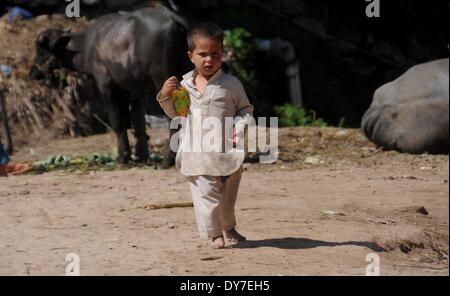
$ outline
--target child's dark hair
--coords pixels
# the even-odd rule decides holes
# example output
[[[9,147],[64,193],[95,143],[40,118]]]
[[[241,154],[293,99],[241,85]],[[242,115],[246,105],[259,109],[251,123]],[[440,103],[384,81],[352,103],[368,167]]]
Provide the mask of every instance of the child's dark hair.
[[[188,48],[189,51],[193,51],[195,48],[195,37],[198,36],[209,38],[218,42],[223,45],[224,33],[222,29],[218,26],[212,23],[202,23],[200,24],[194,25],[194,26],[190,28],[187,34],[187,38]]]

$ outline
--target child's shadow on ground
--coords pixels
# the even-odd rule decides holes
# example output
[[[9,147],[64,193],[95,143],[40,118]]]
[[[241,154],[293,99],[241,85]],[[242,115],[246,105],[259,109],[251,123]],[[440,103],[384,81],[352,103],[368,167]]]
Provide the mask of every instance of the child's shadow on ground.
[[[376,252],[385,252],[386,250],[377,244],[373,242],[362,241],[362,242],[355,241],[339,242],[330,242],[317,240],[313,240],[305,238],[293,238],[290,237],[286,238],[281,238],[258,240],[249,240],[237,243],[232,247],[238,249],[269,247],[284,249],[307,249],[319,247],[332,247],[349,245],[356,246],[365,247],[370,249]]]

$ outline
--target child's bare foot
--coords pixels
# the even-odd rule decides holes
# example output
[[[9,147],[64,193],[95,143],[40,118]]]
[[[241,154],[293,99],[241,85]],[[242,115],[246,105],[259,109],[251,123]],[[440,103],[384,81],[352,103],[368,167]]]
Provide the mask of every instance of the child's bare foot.
[[[245,237],[237,232],[235,228],[232,229],[226,232],[226,235],[229,242],[235,242],[246,241],[246,237]]]
[[[219,236],[212,239],[212,245],[214,249],[223,249],[225,247],[225,243],[224,238],[223,236]]]

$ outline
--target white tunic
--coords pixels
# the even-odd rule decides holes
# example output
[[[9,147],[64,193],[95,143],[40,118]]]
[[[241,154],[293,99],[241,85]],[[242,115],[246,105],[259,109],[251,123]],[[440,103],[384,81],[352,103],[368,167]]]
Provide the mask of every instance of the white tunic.
[[[239,136],[239,143],[238,148],[243,146],[245,127],[253,123],[253,107],[250,103],[242,85],[236,77],[226,74],[219,70],[211,77],[207,84],[203,95],[199,92],[194,83],[196,72],[195,70],[184,75],[181,84],[189,93],[191,102],[189,112],[179,133],[180,143],[176,159],[176,165],[184,176],[198,176],[202,175],[219,176],[227,176],[237,171],[243,163],[245,156],[244,150],[233,148],[231,141],[232,130],[234,126]],[[173,119],[179,117],[174,108],[172,99],[168,97],[162,97],[160,92],[156,98],[166,114]]]

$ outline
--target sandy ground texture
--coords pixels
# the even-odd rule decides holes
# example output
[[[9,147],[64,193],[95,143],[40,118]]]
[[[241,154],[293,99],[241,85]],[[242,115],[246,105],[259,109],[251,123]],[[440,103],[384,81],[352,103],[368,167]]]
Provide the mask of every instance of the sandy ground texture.
[[[380,257],[380,275],[448,275],[448,221],[449,217],[448,156],[408,155],[377,150],[357,130],[304,128],[280,129],[280,159],[274,164],[246,163],[236,209],[238,228],[249,239],[222,250],[211,250],[210,242],[198,239],[192,207],[150,210],[148,204],[190,202],[189,184],[175,169],[161,170],[146,168],[112,171],[58,171],[36,175],[0,178],[0,275],[64,275],[66,271],[66,255],[73,252],[80,256],[80,275],[366,275],[366,255],[373,253]],[[115,148],[113,135],[106,134],[85,138],[53,140],[44,139],[19,147],[13,158],[20,161],[41,159],[53,154],[78,155],[91,152],[108,152]],[[153,146],[164,141],[166,134],[162,130],[151,130]]]

